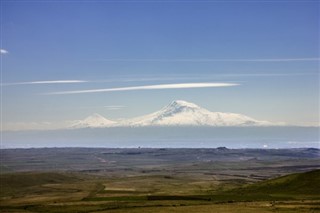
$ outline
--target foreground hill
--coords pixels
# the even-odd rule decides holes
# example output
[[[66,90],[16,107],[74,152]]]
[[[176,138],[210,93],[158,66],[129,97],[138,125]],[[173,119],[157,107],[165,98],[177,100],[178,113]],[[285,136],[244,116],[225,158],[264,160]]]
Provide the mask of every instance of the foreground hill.
[[[66,212],[73,213],[145,212],[155,213],[170,212],[204,212],[235,213],[242,212],[251,213],[296,212],[303,213],[319,211],[320,207],[318,190],[320,169],[309,172],[288,175],[277,178],[259,182],[246,186],[227,191],[218,187],[228,179],[216,181],[200,179],[196,177],[183,176],[165,176],[145,173],[139,176],[116,176],[86,175],[79,173],[57,173],[53,172],[39,173],[22,173],[0,174],[2,187],[0,192],[0,212],[20,213],[24,212],[33,213],[39,212],[54,213],[62,213]],[[227,184],[234,185],[238,180],[229,178]],[[212,187],[216,189],[213,194],[207,190]],[[235,173],[233,178],[238,177]]]
[[[275,194],[282,195],[318,195],[320,198],[319,188],[320,190],[320,170],[316,170],[308,172],[293,174],[288,175],[277,178],[264,181],[253,184],[246,187],[243,187],[239,189],[234,190],[233,192],[239,192],[242,194],[267,194],[271,195]]]
[[[169,212],[212,213],[213,211],[221,213],[253,213],[296,212],[303,213],[320,211],[319,180],[319,149],[229,149],[225,147],[220,147],[215,149],[148,149],[144,148],[132,149],[86,148],[53,148],[31,149],[3,149],[0,156],[1,164],[0,185],[0,212],[21,213],[36,213],[40,212],[51,213],[73,213],[148,212],[152,213]]]
[[[21,173],[14,173],[4,174],[0,175],[1,190],[0,197],[5,196],[11,195],[16,195],[28,193],[32,193],[36,191],[42,191],[38,189],[38,188],[46,184],[62,184],[78,182],[80,180],[79,175],[75,175],[55,172],[25,172]]]

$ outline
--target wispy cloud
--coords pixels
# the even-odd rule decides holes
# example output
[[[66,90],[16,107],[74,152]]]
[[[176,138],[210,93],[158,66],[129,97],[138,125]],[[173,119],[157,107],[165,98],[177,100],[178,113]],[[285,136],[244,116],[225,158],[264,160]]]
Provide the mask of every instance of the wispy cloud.
[[[98,89],[84,90],[66,91],[47,93],[45,94],[48,95],[58,95],[77,94],[90,93],[109,92],[122,91],[143,90],[151,90],[172,89],[178,89],[195,88],[199,88],[220,87],[224,87],[237,86],[240,84],[230,83],[181,83],[177,84],[168,84],[150,85],[140,86],[128,87],[110,88]]]
[[[112,59],[99,59],[95,61],[115,62],[289,62],[310,61],[320,61],[320,58],[273,58],[243,59],[216,59],[212,58],[194,59],[189,58],[181,59],[155,59],[157,58],[151,59],[119,59],[116,58]]]
[[[81,80],[54,80],[52,81],[39,81],[23,82],[6,83],[1,84],[2,86],[19,85],[25,85],[42,84],[61,84],[78,83],[84,83],[89,81]]]
[[[4,49],[0,49],[0,54],[8,54],[9,52],[8,51]]]
[[[121,82],[136,82],[159,81],[174,81],[197,80],[206,80],[211,79],[211,80],[224,78],[243,77],[279,77],[294,76],[315,75],[319,75],[319,73],[313,72],[307,72],[293,73],[287,72],[289,73],[221,73],[206,75],[178,75],[166,76],[146,77],[120,76],[118,78],[101,80],[52,80],[42,81],[20,82],[4,83],[0,84],[1,86],[22,85],[50,84],[59,84],[80,83],[98,83]]]
[[[106,110],[119,110],[124,108],[127,106],[119,105],[107,105],[109,106],[105,106],[103,107],[108,109]]]
[[[88,82],[95,83],[117,82],[130,82],[161,81],[169,81],[196,80],[194,79],[200,80],[204,80],[222,78],[228,78],[255,77],[277,77],[298,76],[313,75],[317,75],[320,73],[316,72],[299,72],[301,73],[293,72],[289,72],[287,73],[219,73],[215,74],[199,75],[201,74],[193,75],[173,75],[160,76],[148,77],[144,76],[142,77],[124,76],[120,76],[117,78],[105,80],[100,80],[90,81]]]

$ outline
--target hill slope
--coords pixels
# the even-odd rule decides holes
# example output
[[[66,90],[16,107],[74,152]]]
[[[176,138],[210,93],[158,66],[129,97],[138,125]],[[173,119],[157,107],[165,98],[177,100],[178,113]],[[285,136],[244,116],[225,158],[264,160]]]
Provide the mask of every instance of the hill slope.
[[[299,195],[320,195],[319,191],[320,187],[320,170],[314,170],[309,172],[292,174],[273,179],[268,180],[257,183],[238,189],[233,190],[233,192],[237,192],[247,194],[276,194]]]

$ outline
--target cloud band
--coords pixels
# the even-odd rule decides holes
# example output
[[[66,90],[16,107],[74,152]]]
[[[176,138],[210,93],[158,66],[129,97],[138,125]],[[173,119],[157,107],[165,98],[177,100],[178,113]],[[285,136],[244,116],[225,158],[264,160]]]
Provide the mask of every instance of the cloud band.
[[[0,54],[8,54],[8,51],[4,49],[0,49]]]
[[[89,81],[79,80],[55,80],[53,81],[40,81],[24,82],[9,83],[5,83],[1,84],[2,86],[19,85],[28,85],[45,84],[60,84],[77,83],[84,83]]]

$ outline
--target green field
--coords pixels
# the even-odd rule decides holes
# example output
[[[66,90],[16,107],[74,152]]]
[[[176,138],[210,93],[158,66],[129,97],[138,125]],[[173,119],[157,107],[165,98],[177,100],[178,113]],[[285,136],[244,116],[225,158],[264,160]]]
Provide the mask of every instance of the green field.
[[[7,171],[0,174],[1,187],[0,200],[0,212],[36,212],[57,213],[68,212],[72,213],[137,212],[219,212],[223,213],[242,212],[320,212],[320,170],[316,168],[318,160],[317,155],[307,154],[302,150],[284,151],[280,154],[277,150],[263,153],[259,150],[205,150],[201,152],[194,150],[105,150],[98,149],[85,151],[81,150],[44,150],[52,154],[45,158],[34,154],[43,150],[19,150],[3,152],[6,156],[2,160],[2,165]],[[52,162],[62,161],[66,163],[57,166],[55,170],[51,167]],[[198,156],[198,160],[193,159],[192,153]],[[97,164],[91,165],[95,158]],[[106,163],[103,168],[99,163]],[[81,157],[81,153],[87,153]]]

